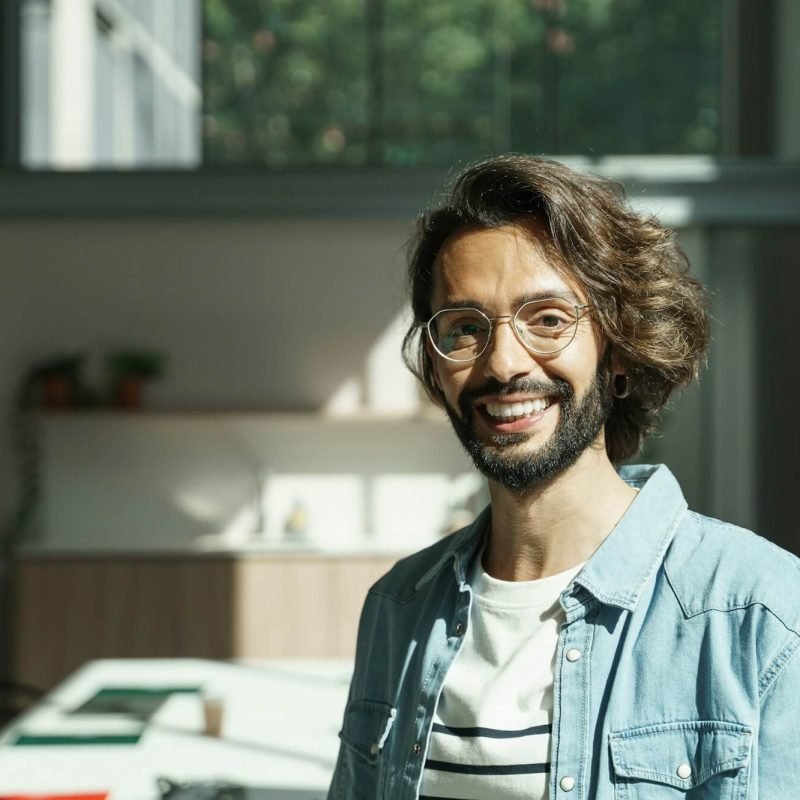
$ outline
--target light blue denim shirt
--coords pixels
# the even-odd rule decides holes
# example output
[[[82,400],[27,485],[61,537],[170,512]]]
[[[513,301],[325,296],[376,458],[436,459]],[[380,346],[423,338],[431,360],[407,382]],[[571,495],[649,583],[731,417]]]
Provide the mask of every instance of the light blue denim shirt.
[[[641,490],[620,522],[560,597],[565,614],[554,663],[554,702],[549,797],[580,800],[797,800],[800,793],[800,560],[745,530],[689,512],[678,484],[666,467],[624,467],[622,477]],[[340,736],[342,745],[328,798],[410,800],[417,797],[435,708],[447,671],[457,654],[470,621],[469,566],[481,546],[489,518],[489,508],[471,526],[396,564],[368,593],[360,624],[355,668]]]

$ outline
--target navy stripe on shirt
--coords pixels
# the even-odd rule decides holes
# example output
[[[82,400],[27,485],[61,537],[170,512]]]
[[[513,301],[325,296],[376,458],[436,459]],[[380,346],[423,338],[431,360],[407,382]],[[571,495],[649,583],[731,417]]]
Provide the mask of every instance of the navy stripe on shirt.
[[[425,769],[437,770],[447,772],[477,775],[513,775],[546,773],[550,771],[550,763],[494,765],[461,764],[428,759],[425,763]]]
[[[434,723],[432,727],[433,732],[447,734],[466,738],[469,737],[479,737],[503,739],[504,738],[517,738],[531,735],[552,734],[552,724],[539,725],[519,730],[507,730],[482,727],[454,727],[448,726],[438,723]]]
[[[419,795],[418,800],[469,800],[466,798],[447,798],[435,796],[423,795]]]
[[[423,795],[419,795],[418,800],[470,800],[467,798],[447,798],[436,796]]]

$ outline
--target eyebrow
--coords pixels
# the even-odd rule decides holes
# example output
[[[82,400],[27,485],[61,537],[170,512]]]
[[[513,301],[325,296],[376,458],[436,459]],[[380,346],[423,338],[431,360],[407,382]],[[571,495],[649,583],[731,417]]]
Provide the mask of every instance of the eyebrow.
[[[513,304],[513,308],[518,308],[526,303],[539,300],[555,298],[565,300],[577,306],[584,305],[576,293],[567,289],[563,290],[545,290],[537,292],[524,294],[516,297]],[[474,308],[479,310],[491,317],[490,311],[482,302],[468,298],[447,303],[440,308],[436,312],[447,309],[455,309]]]

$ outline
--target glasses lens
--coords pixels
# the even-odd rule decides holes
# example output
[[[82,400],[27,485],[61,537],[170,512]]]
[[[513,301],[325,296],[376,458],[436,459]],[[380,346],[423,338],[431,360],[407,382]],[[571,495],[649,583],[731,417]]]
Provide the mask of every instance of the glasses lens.
[[[531,350],[541,353],[553,353],[565,348],[572,340],[575,334],[577,320],[576,307],[563,300],[555,298],[526,303],[520,307],[515,316],[514,322],[521,339]]]
[[[475,309],[447,309],[437,313],[430,321],[428,328],[432,342],[438,351],[445,357],[455,361],[472,361],[481,354],[487,345],[492,325],[487,317]]]

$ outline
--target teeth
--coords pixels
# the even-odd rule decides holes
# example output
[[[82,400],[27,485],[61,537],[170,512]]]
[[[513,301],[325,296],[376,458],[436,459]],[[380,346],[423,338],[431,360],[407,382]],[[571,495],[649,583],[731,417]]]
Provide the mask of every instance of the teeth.
[[[526,416],[544,411],[550,404],[549,400],[541,398],[520,402],[504,403],[486,403],[486,409],[489,415],[493,417],[511,421]]]

